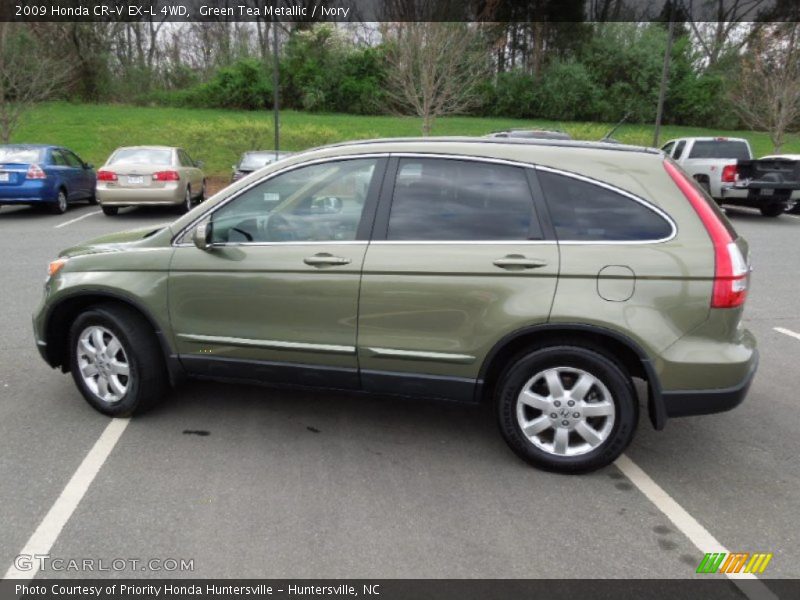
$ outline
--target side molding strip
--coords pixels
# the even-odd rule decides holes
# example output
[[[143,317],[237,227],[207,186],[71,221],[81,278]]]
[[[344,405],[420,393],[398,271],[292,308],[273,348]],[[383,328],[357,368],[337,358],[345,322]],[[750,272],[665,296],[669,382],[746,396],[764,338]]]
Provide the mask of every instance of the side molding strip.
[[[291,342],[276,340],[261,340],[231,337],[188,334],[177,334],[177,337],[190,342],[257,348],[328,353],[354,355],[357,349],[353,346]]]
[[[403,350],[384,348],[368,347],[364,349],[374,357],[379,358],[417,360],[434,361],[467,364],[471,364],[477,359],[474,356],[463,354]]]

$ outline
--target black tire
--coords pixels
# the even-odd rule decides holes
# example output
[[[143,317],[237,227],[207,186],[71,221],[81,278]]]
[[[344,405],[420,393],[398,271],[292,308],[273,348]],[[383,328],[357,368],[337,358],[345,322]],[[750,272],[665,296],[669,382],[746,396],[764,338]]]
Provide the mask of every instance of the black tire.
[[[49,204],[49,208],[51,213],[56,214],[63,214],[67,211],[68,207],[68,203],[66,190],[62,188],[59,190],[55,201]]]
[[[114,216],[118,214],[119,208],[120,207],[114,206],[102,206],[102,210],[105,215],[108,216]]]
[[[779,216],[785,212],[785,207],[781,204],[768,204],[760,207],[760,211],[763,216],[773,218]]]
[[[188,213],[192,209],[193,205],[192,199],[191,188],[190,186],[187,186],[184,197],[183,201],[179,207],[179,212],[182,214]]]
[[[638,404],[632,380],[623,367],[612,358],[595,349],[576,345],[570,345],[553,345],[530,351],[514,360],[501,376],[496,387],[496,401],[499,426],[505,440],[513,451],[522,459],[535,466],[546,470],[571,474],[589,472],[603,467],[613,462],[631,442],[638,423]],[[517,417],[517,402],[524,385],[539,373],[552,368],[579,369],[591,375],[602,383],[610,394],[614,407],[614,421],[606,438],[595,447],[582,454],[572,456],[564,454],[559,455],[538,447],[524,433]],[[577,439],[578,432],[571,430],[568,434],[570,440]],[[540,416],[549,416],[542,412]]]
[[[88,403],[99,412],[114,417],[125,417],[144,412],[156,404],[163,396],[168,386],[168,378],[162,352],[151,326],[140,314],[125,306],[110,304],[102,304],[90,308],[79,315],[71,325],[69,334],[70,368],[74,381]],[[127,361],[130,374],[126,384],[126,391],[119,401],[112,403],[105,401],[90,389],[81,373],[77,348],[80,337],[87,329],[98,325],[113,334],[119,341]]]
[[[206,200],[206,188],[207,187],[205,178],[203,180],[201,190],[197,200],[200,203]]]
[[[98,201],[95,193],[93,191],[92,193],[87,199],[89,205],[97,205]]]

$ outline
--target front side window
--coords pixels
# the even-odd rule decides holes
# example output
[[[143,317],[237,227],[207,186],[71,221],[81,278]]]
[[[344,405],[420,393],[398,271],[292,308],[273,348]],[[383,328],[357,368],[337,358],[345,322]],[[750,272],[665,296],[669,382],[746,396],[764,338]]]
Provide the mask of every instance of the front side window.
[[[673,156],[676,160],[681,158],[682,155],[686,145],[686,141],[684,140],[677,143]]]
[[[559,241],[652,241],[668,238],[672,233],[672,225],[658,213],[632,198],[602,186],[572,177],[540,170],[539,179],[546,197],[551,218]]]
[[[524,169],[519,167],[482,162],[432,158],[402,158],[399,163],[394,191],[387,235],[387,240],[438,241],[520,240],[541,239],[541,232],[534,214],[533,202]]]
[[[211,217],[213,243],[228,243],[309,241],[351,241],[355,239],[376,165],[378,159],[355,159],[305,166],[273,177],[247,190],[215,212]]]

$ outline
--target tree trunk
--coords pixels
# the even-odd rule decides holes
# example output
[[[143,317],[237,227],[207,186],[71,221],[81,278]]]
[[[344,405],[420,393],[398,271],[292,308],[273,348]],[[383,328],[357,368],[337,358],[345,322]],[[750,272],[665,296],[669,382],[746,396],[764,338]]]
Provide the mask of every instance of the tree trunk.
[[[424,138],[430,136],[432,129],[434,117],[429,112],[423,115],[422,132]]]

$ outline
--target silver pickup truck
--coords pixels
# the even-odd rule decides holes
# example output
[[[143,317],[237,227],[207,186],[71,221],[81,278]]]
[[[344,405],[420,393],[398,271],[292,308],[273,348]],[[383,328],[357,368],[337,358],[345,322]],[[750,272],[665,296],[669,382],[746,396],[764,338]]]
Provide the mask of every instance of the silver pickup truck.
[[[758,208],[764,216],[775,217],[793,208],[800,199],[800,161],[779,157],[754,159],[748,140],[740,138],[714,137],[691,137],[671,140],[662,147],[662,151],[672,157],[687,173],[693,177],[706,192],[720,204]]]

